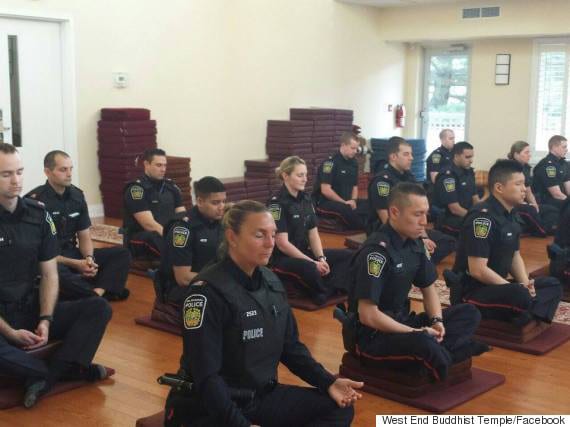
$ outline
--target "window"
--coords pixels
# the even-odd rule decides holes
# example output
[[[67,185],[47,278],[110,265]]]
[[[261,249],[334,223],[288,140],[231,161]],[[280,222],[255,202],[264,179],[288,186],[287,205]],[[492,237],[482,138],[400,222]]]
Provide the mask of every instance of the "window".
[[[567,135],[570,130],[570,101],[568,97],[570,46],[570,40],[564,41],[539,41],[536,45],[536,64],[534,82],[534,101],[531,110],[531,140],[535,152],[548,152],[548,141],[551,136],[556,134]]]

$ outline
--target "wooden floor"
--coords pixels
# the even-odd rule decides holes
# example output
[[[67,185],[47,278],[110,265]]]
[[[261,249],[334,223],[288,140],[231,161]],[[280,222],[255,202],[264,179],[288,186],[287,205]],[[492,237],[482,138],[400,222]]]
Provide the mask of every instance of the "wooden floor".
[[[181,351],[181,338],[134,324],[134,317],[149,313],[154,298],[151,281],[147,278],[130,275],[128,285],[132,296],[125,302],[113,303],[114,313],[95,361],[115,368],[117,372],[113,379],[41,401],[32,411],[19,408],[0,412],[0,426],[134,426],[136,419],[162,410],[168,389],[157,384],[156,379],[162,372],[176,372]],[[450,413],[480,414],[568,414],[570,406],[570,342],[544,356],[527,355],[497,348],[474,361],[475,366],[504,374],[508,378],[505,384],[455,409]],[[296,311],[302,340],[309,347],[316,359],[333,372],[337,372],[343,351],[339,323],[332,318],[332,308],[312,313]],[[354,426],[375,426],[375,414],[416,414],[422,411],[365,393],[364,398],[357,405]],[[521,241],[521,249],[530,272],[546,263],[545,247],[546,240],[529,238]],[[286,368],[280,367],[280,382],[302,384]],[[344,237],[324,235],[323,239],[326,247],[341,247]],[[450,266],[452,259],[445,259],[439,270]]]

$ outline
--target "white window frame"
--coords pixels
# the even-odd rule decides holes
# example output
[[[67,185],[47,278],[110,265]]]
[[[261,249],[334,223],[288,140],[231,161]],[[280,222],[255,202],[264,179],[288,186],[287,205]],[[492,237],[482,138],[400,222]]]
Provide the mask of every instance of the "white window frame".
[[[566,83],[564,91],[564,98],[570,103],[567,96],[570,84],[570,69],[568,65],[570,64],[570,37],[559,37],[555,38],[538,38],[533,41],[533,49],[531,67],[531,83],[529,101],[528,142],[530,144],[532,157],[531,164],[535,164],[548,154],[548,150],[536,150],[536,128],[537,124],[539,73],[541,45],[548,44],[567,44],[567,74]],[[563,124],[567,121],[563,116]],[[565,112],[570,106],[567,105]],[[570,132],[569,128],[566,132]]]

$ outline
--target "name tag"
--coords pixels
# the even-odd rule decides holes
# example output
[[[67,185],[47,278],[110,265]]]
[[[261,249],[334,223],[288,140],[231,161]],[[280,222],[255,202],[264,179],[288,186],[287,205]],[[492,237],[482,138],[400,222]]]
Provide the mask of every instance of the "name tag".
[[[293,217],[295,219],[297,219],[301,216],[298,214],[294,214]]]
[[[257,311],[256,310],[252,310],[247,312],[246,313],[246,317],[252,317],[257,315]]]
[[[80,215],[80,213],[79,212],[75,212],[68,215],[68,216],[72,218],[74,218]]]
[[[207,243],[208,241],[208,239],[204,238],[200,239],[200,242],[203,243]]]
[[[399,269],[403,267],[403,263],[399,263],[396,265],[396,269],[397,268]]]

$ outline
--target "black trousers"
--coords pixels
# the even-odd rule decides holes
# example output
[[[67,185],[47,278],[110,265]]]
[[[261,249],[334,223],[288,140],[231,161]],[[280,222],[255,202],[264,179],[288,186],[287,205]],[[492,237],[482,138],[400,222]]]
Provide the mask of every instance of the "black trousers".
[[[140,231],[129,236],[128,241],[128,248],[134,258],[146,257],[152,259],[160,259],[163,246],[163,238],[156,231]]]
[[[499,285],[484,285],[469,276],[468,285],[464,294],[463,300],[476,306],[481,313],[483,319],[491,319],[509,321],[527,311],[535,318],[550,323],[554,317],[562,295],[562,288],[559,281],[551,277],[542,277],[535,280],[536,297],[532,297],[527,289],[520,284],[514,283]]]
[[[306,292],[313,299],[315,303],[323,303],[326,298],[338,290],[347,291],[348,281],[347,275],[350,261],[354,253],[351,249],[325,249],[324,254],[327,258],[327,262],[330,268],[330,273],[324,277],[320,275],[314,262],[302,259],[283,256],[278,256],[272,263],[272,269],[282,280],[295,283],[298,287]]]
[[[98,248],[94,250],[95,260],[99,267],[97,275],[93,278],[85,278],[76,270],[58,262],[58,270],[60,285],[60,292],[62,299],[70,300],[88,297],[96,295],[92,288],[102,288],[109,292],[118,294],[125,288],[131,259],[129,251],[121,247],[112,247],[108,248]],[[83,257],[78,248],[71,248],[62,251],[61,255],[65,257],[76,259],[82,259]]]
[[[274,390],[262,396],[256,396],[253,401],[242,409],[243,414],[251,423],[265,427],[350,427],[354,414],[354,407],[341,408],[327,395],[314,388],[285,385],[278,384]],[[188,407],[178,406],[171,411],[169,405],[170,397],[167,401],[165,426],[172,427],[184,426],[201,427],[218,427],[224,424],[215,416],[207,416],[197,417],[188,410],[184,410]],[[170,413],[173,419],[168,419]]]
[[[112,315],[112,311],[108,302],[102,298],[92,297],[80,300],[56,303],[53,322],[50,326],[49,335],[49,340],[62,340],[63,344],[51,357],[50,362],[58,361],[86,367],[91,363],[102,339],[107,325]],[[49,364],[30,355],[7,340],[4,336],[0,336],[0,374],[8,376],[23,378],[46,378],[49,374]],[[38,325],[39,307],[32,307],[28,312],[7,311],[1,315],[14,329],[26,329],[33,332]]]
[[[318,203],[316,210],[317,214],[337,218],[343,222],[348,230],[363,230],[365,226],[358,209],[354,210],[348,205],[340,202],[327,200],[323,200]]]
[[[359,331],[358,344],[361,357],[377,360],[394,360],[395,355],[399,360],[420,361],[431,372],[436,379],[446,379],[448,368],[455,362],[459,362],[471,356],[470,349],[472,342],[472,337],[482,317],[475,306],[468,304],[459,304],[442,310],[442,314],[446,332],[443,341],[439,343],[425,332],[399,333],[385,333],[364,327]],[[429,325],[429,319],[426,313],[417,314],[411,313],[409,317],[400,321],[413,328],[417,328]]]
[[[529,233],[534,236],[540,237],[544,237],[547,235],[547,231],[542,223],[542,221],[535,207],[528,204],[520,204],[515,207],[514,210],[523,221],[523,230]]]
[[[440,262],[447,256],[452,253],[456,250],[456,239],[451,236],[444,233],[438,230],[426,230],[427,235],[431,240],[435,242],[436,248],[434,252],[431,256],[431,261],[436,265]]]

